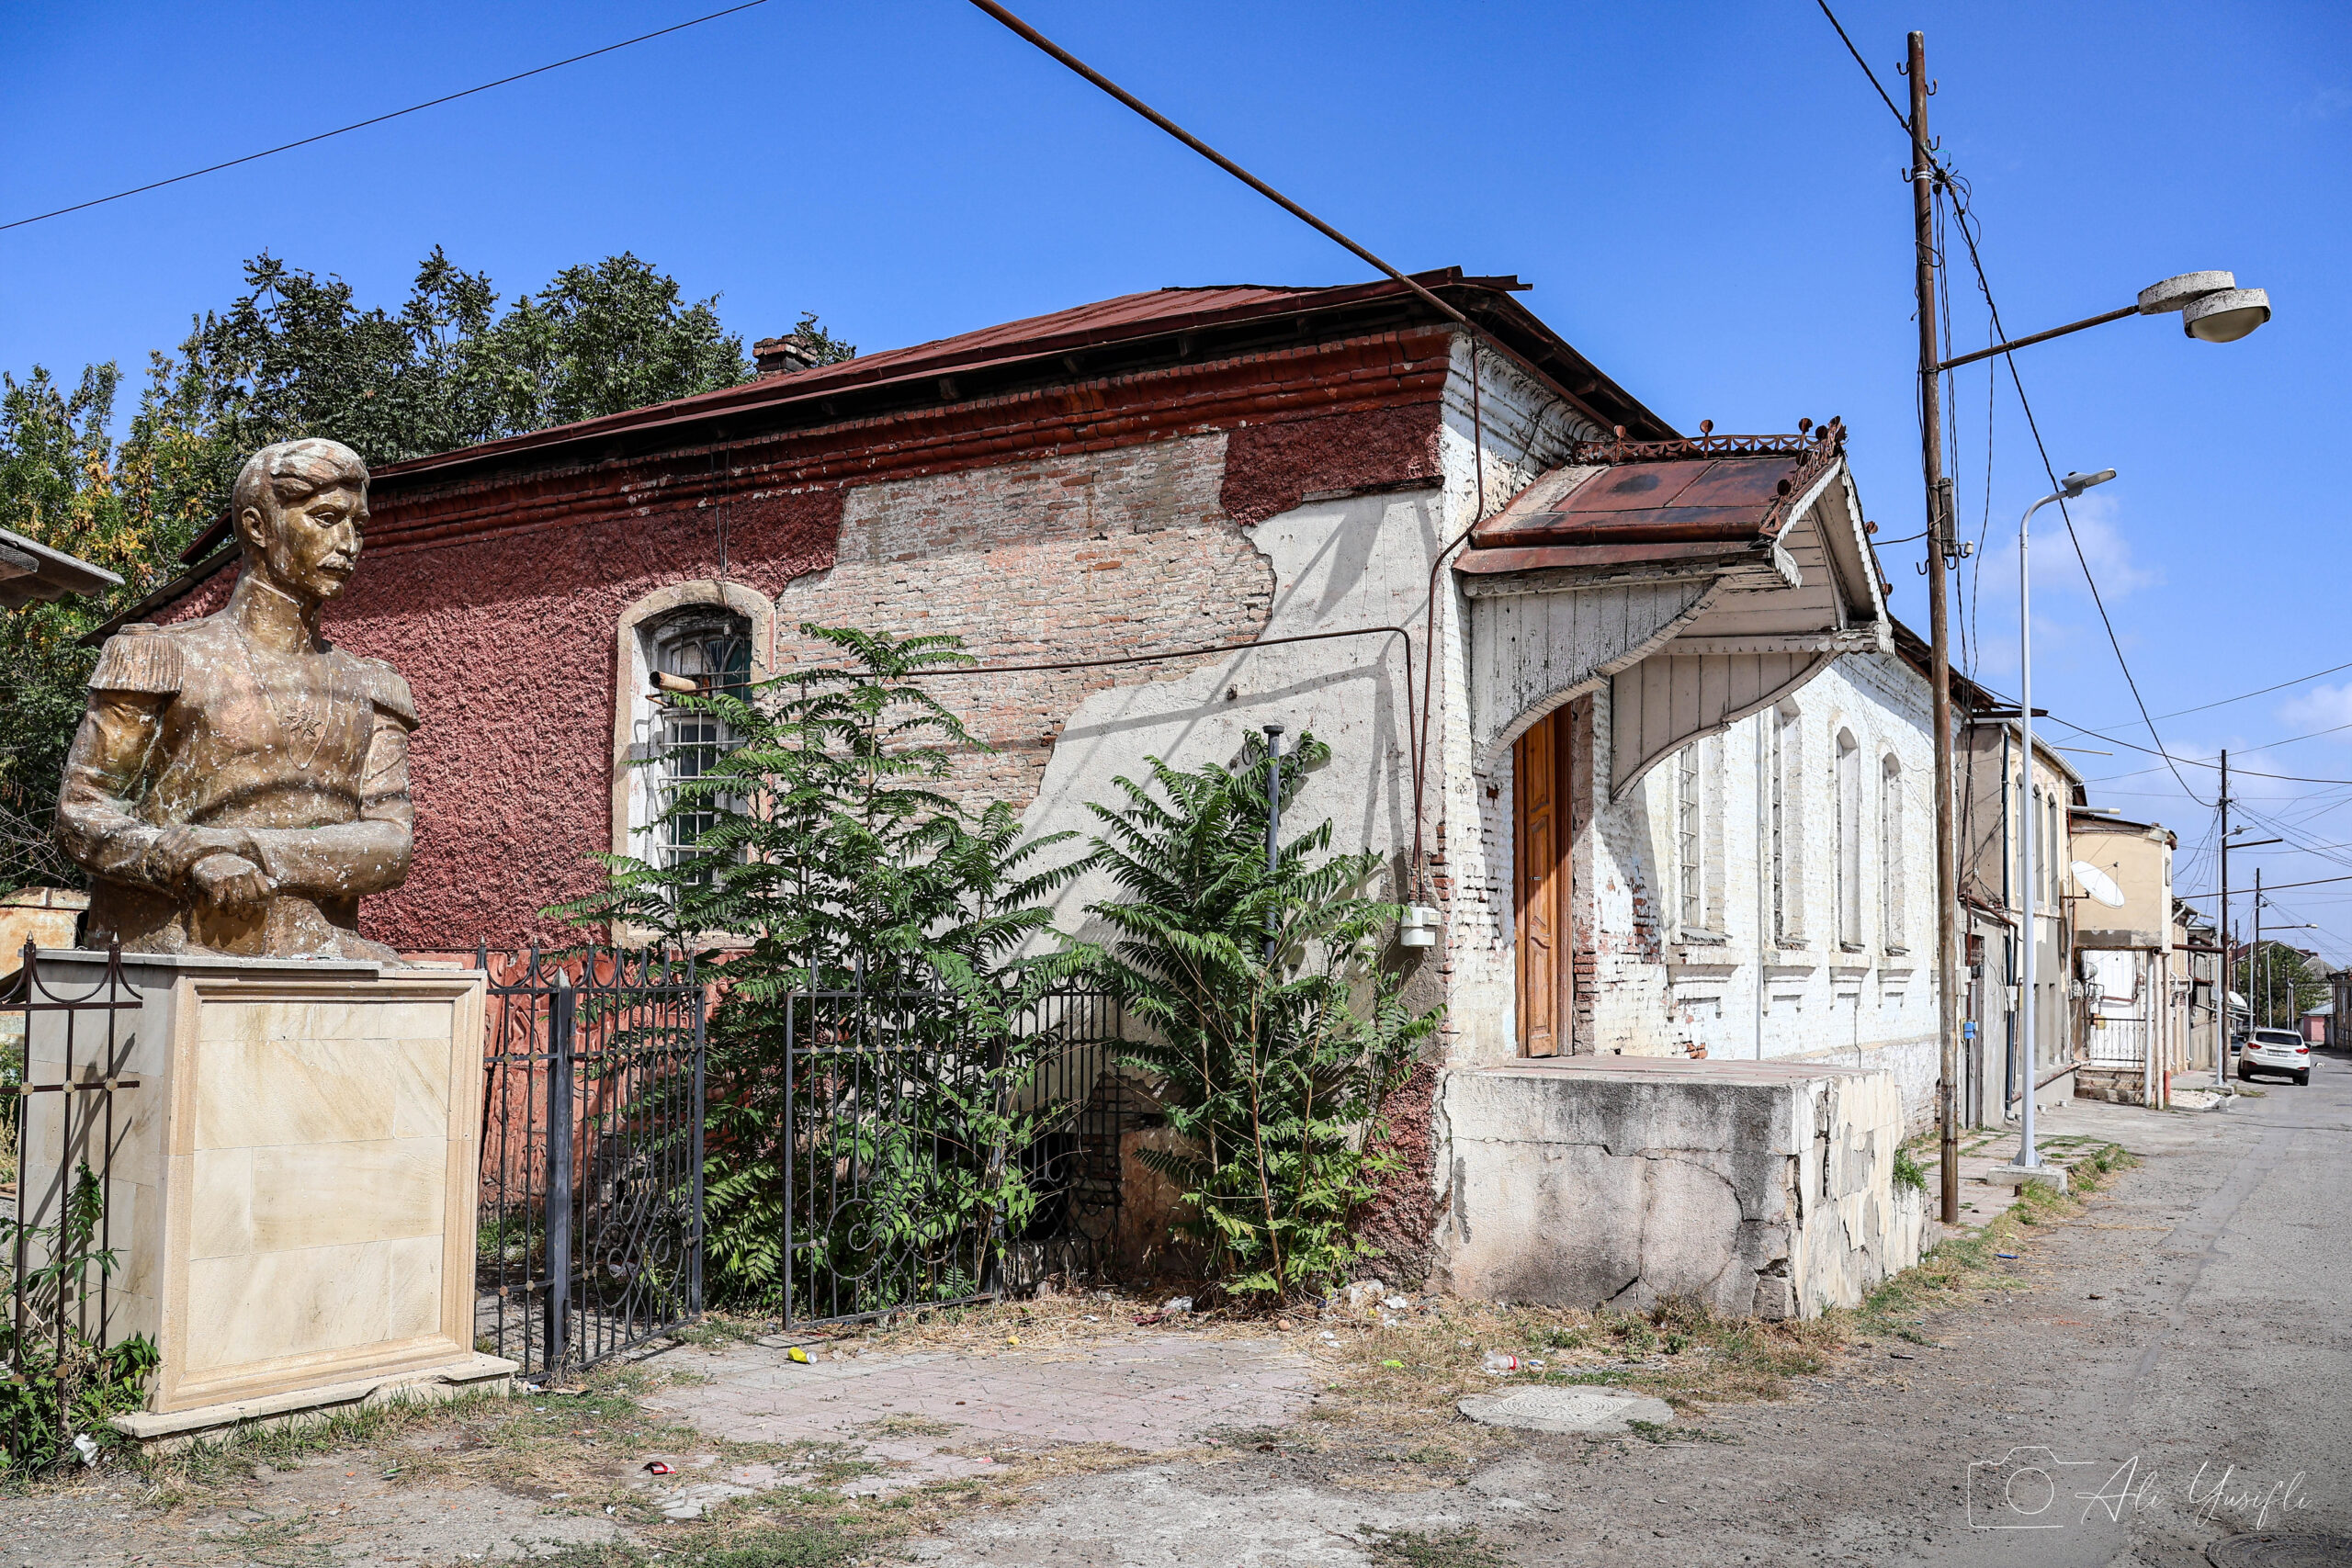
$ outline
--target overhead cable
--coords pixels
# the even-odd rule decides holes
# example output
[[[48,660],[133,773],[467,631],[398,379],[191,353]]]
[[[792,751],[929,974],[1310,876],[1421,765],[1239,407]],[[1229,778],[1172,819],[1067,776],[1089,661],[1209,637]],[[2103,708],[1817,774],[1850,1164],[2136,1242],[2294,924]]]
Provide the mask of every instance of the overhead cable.
[[[290,151],[479,94],[764,5],[768,0],[744,0],[740,4],[576,55],[401,108],[202,168],[0,224],[0,231],[10,230],[116,201]]]

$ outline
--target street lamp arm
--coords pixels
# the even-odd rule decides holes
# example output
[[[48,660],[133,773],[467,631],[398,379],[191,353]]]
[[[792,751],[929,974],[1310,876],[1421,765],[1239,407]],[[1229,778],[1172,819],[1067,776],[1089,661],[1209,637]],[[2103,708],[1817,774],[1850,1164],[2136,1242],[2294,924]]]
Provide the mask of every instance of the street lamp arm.
[[[1941,362],[1935,367],[1938,372],[1946,371],[2010,351],[2142,313],[2135,304],[2052,329],[2000,344]]]

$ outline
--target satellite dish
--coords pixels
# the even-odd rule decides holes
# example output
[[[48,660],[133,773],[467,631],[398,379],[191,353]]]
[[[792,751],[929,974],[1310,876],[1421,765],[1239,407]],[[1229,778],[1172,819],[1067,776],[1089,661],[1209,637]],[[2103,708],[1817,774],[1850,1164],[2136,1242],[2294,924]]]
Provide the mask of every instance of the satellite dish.
[[[2090,897],[2109,908],[2120,908],[2125,902],[2124,895],[2113,879],[2091,863],[2075,860],[2071,864],[2075,876]]]

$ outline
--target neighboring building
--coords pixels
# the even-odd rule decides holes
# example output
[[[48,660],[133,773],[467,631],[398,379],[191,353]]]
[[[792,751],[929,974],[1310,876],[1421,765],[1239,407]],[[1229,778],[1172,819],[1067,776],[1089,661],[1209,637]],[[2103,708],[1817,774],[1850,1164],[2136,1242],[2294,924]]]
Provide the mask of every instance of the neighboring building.
[[[1963,1017],[1974,1029],[1963,1053],[1963,1083],[1960,1087],[1965,1119],[1976,1125],[1998,1125],[2019,1115],[2024,1090],[2019,989],[2023,972],[2020,834],[2035,834],[2035,1030],[2037,1104],[2059,1105],[2074,1096],[2077,1050],[2073,1025],[2072,903],[2060,896],[2071,890],[2070,810],[2084,801],[2081,776],[2037,734],[2030,780],[2022,762],[2023,737],[2013,717],[1969,717],[2004,711],[1989,692],[1955,677],[1960,893],[1968,921],[1963,957],[1970,977]]]
[[[2220,953],[2212,919],[2177,897],[2174,903],[2172,978],[2179,1059],[2192,1073],[2212,1074],[2222,1047],[2222,1010],[2219,994]],[[2212,1087],[2210,1077],[2199,1087]]]
[[[2074,916],[2074,945],[2083,990],[2076,1017],[2084,1049],[2075,1092],[2086,1097],[2151,1106],[2168,1103],[2171,1076],[2187,1066],[2183,1034],[2175,1014],[2172,862],[2177,836],[2159,826],[2080,810],[2070,813],[2071,863],[2089,864],[2113,883],[2124,902],[2112,908],[2091,896],[2071,870],[2062,878]]]
[[[418,847],[407,886],[363,908],[365,934],[416,953],[565,937],[539,910],[594,885],[597,852],[650,854],[662,773],[722,744],[648,696],[654,675],[757,679],[821,653],[793,630],[804,622],[960,636],[987,666],[1148,655],[1163,662],[1001,673],[942,688],[994,752],[958,761],[961,787],[1020,806],[1032,830],[1092,828],[1087,808],[1155,755],[1181,766],[1230,760],[1260,725],[1314,731],[1334,753],[1296,809],[1300,827],[1334,818],[1337,846],[1383,854],[1394,894],[1440,905],[1446,929],[1410,976],[1415,997],[1447,1007],[1444,1043],[1398,1114],[1425,1237],[1445,1201],[1441,1076],[1545,1055],[1774,1056],[1893,1066],[1913,1121],[1927,1113],[1934,1084],[1932,773],[1923,666],[1896,653],[1881,578],[1836,421],[1781,436],[1679,436],[1514,300],[1512,278],[1422,277],[1509,346],[1498,354],[1399,287],[1167,288],[827,367],[797,367],[762,344],[763,376],[741,388],[385,468],[375,476],[367,564],[327,619],[339,642],[400,665],[424,715],[411,751]],[[137,614],[180,619],[222,604],[235,564],[218,529],[191,552],[215,551]],[[1060,895],[1064,930],[1107,887],[1088,878]]]
[[[0,529],[0,608],[15,609],[27,604],[74,596],[96,596],[122,584],[119,575],[51,548],[6,529]]]

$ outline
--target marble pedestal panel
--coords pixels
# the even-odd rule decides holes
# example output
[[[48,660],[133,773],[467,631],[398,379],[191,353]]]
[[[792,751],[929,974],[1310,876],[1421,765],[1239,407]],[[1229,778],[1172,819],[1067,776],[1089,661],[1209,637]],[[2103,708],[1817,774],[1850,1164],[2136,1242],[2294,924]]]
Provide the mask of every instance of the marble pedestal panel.
[[[278,1411],[300,1407],[305,1390],[342,1400],[355,1382],[420,1377],[458,1368],[480,1379],[471,1325],[484,983],[480,972],[351,963],[124,955],[125,974],[142,1005],[118,1017],[116,1059],[100,1070],[140,1082],[116,1095],[112,1126],[61,1123],[62,1093],[28,1098],[28,1175],[59,1171],[61,1138],[96,1170],[99,1145],[110,1139],[109,1236],[120,1258],[106,1302],[109,1340],[146,1333],[162,1354],[146,1410],[150,1417],[265,1402]],[[34,1013],[30,1039],[36,1081],[62,1076],[67,1018],[76,1020],[74,1077],[89,1072],[103,1030],[89,1014]],[[40,958],[44,980],[72,993],[101,984],[104,955],[49,951]],[[28,1224],[53,1224],[61,1185],[28,1180],[22,1199]]]

